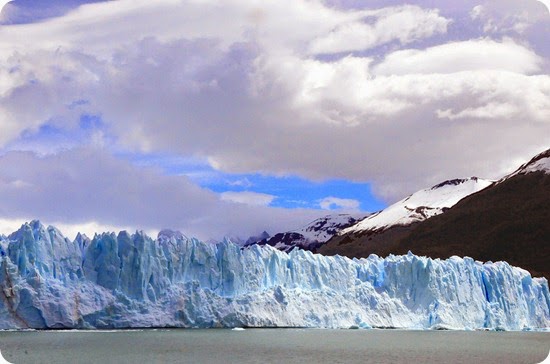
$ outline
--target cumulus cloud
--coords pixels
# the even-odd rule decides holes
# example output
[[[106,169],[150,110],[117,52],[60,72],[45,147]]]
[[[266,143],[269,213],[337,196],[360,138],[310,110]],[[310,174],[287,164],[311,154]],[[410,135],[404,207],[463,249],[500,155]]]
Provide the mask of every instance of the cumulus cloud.
[[[470,15],[473,20],[480,22],[485,33],[501,34],[510,33],[523,33],[538,22],[543,21],[548,15],[546,6],[541,1],[523,1],[523,2],[508,0],[504,1],[500,0],[486,0],[481,4],[477,5],[470,10]]]
[[[467,108],[458,112],[454,112],[450,109],[442,110],[437,110],[436,112],[439,118],[447,118],[451,120],[460,119],[469,119],[467,118],[483,119],[487,118],[494,119],[498,119],[507,118],[518,113],[518,109],[514,106],[506,103],[498,104],[500,103],[490,103],[481,107],[471,108]]]
[[[313,179],[338,178],[373,182],[376,193],[390,201],[448,178],[475,175],[492,178],[508,171],[510,159],[526,159],[550,144],[550,77],[548,73],[547,38],[510,30],[485,33],[468,13],[478,4],[488,9],[488,2],[455,2],[434,10],[432,1],[419,1],[416,6],[399,6],[398,1],[374,1],[371,9],[362,9],[364,2],[340,1],[341,6],[332,6],[334,2],[284,0],[259,2],[240,0],[197,2],[121,0],[83,6],[67,15],[38,24],[0,28],[0,145],[7,143],[48,123],[65,130],[78,127],[78,117],[84,113],[99,115],[117,148],[148,152],[157,151],[207,159],[216,168],[231,172],[302,175]],[[219,205],[219,197],[203,192],[205,208]],[[150,221],[134,210],[135,221]],[[547,24],[545,18],[528,24]],[[117,217],[104,212],[105,219]]]
[[[345,199],[329,196],[319,201],[319,205],[322,209],[327,210],[339,209],[344,210],[355,211],[359,211],[360,202],[354,199]]]
[[[242,204],[254,206],[269,206],[276,197],[276,196],[268,194],[260,193],[249,191],[244,191],[238,192],[232,191],[228,191],[220,194],[222,201],[228,201],[237,203]]]
[[[361,14],[364,18],[351,22],[347,22],[338,25],[327,34],[317,38],[310,44],[310,52],[327,54],[334,53],[365,50],[382,44],[397,40],[402,44],[407,44],[417,40],[433,36],[434,34],[445,33],[450,20],[440,16],[437,9],[426,9],[416,6],[406,6],[385,8],[377,11],[366,11]]]
[[[375,67],[375,73],[382,75],[390,75],[444,73],[478,70],[503,70],[523,74],[538,73],[544,60],[531,50],[509,39],[499,42],[489,39],[480,39],[460,42],[452,42],[422,50],[413,49],[396,51],[386,56],[383,62]]]

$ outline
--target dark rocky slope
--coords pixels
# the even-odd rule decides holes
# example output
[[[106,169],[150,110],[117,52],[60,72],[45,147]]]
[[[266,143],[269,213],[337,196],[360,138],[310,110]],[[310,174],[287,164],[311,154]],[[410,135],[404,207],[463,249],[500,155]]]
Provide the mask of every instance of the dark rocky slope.
[[[521,267],[528,270],[535,276],[544,276],[550,279],[550,174],[545,170],[533,171],[533,166],[550,157],[550,150],[537,156],[510,176],[483,190],[466,197],[444,213],[419,223],[407,226],[397,226],[375,234],[334,236],[319,252],[330,256],[336,254],[352,257],[365,257],[373,253],[382,256],[393,254],[405,254],[409,251],[434,258],[447,258],[453,255],[468,256],[484,261],[506,261],[512,265]]]
[[[416,254],[444,258],[454,255],[462,256],[467,255],[479,260],[506,261],[512,265],[521,267],[528,270],[535,276],[544,276],[550,279],[550,175],[540,172],[535,172],[524,175],[518,175],[478,193],[464,199],[444,214],[435,217],[420,224],[398,242],[392,250],[397,254],[411,250]]]

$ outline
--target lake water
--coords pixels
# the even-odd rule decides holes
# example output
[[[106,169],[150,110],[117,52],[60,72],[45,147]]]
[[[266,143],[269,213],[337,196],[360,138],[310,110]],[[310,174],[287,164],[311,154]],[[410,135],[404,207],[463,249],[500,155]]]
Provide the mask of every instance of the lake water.
[[[550,352],[550,332],[483,332],[437,331],[365,330],[272,329],[250,329],[239,331],[224,329],[195,330],[173,329],[166,330],[98,331],[60,331],[0,332],[0,350],[5,359],[13,363],[222,363],[440,363],[540,363]]]

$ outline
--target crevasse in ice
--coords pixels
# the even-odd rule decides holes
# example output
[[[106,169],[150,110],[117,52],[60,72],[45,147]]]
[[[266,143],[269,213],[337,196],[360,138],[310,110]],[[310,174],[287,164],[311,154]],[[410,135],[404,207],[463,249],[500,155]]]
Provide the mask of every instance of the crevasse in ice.
[[[9,236],[0,238],[0,328],[112,328],[135,327],[352,327],[446,328],[467,329],[483,328],[513,330],[546,328],[550,326],[550,296],[546,278],[532,278],[528,272],[502,262],[482,264],[469,258],[431,259],[414,255],[379,257],[373,255],[366,259],[352,260],[339,256],[327,257],[300,250],[287,254],[267,246],[242,249],[228,241],[217,244],[208,244],[176,233],[164,232],[155,241],[142,233],[105,233],[90,239],[80,235],[72,242],[53,227],[46,227],[34,220]]]

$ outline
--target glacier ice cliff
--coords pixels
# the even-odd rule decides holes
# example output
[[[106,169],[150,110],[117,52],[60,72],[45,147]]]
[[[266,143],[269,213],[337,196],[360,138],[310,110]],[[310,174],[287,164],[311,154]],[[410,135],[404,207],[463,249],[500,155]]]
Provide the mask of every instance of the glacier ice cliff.
[[[66,238],[54,227],[45,227],[36,220],[7,237],[0,236],[0,328],[116,328],[139,327],[352,327],[445,328],[468,329],[488,328],[510,330],[538,329],[550,327],[550,298],[547,279],[532,278],[528,272],[502,262],[482,264],[469,258],[431,259],[412,255],[350,259],[338,256],[327,257],[296,249],[288,254],[267,246],[242,249],[228,241],[214,245],[167,231],[154,240],[142,233],[105,233],[90,239],[80,234],[73,242]]]

